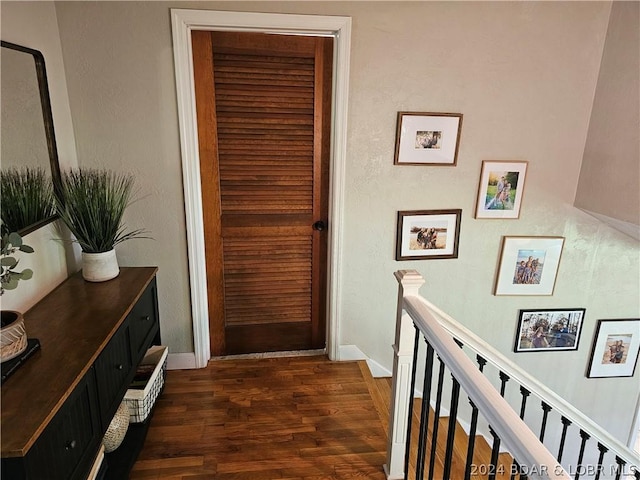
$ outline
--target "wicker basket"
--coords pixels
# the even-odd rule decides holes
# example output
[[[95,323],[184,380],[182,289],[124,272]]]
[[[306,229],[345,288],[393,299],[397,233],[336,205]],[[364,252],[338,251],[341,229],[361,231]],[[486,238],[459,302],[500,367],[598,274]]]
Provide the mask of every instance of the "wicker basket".
[[[19,312],[7,310],[1,311],[3,327],[0,330],[0,362],[4,362],[13,359],[25,351],[27,347],[27,337],[23,315]]]
[[[122,402],[112,420],[103,438],[103,443],[106,453],[109,453],[117,449],[121,444],[127,432],[129,424],[129,414],[128,407],[125,402]]]
[[[140,365],[147,365],[152,364],[156,366],[143,389],[128,389],[125,395],[124,400],[129,408],[130,416],[130,423],[140,423],[145,421],[152,409],[157,398],[163,389],[166,372],[166,364],[168,353],[168,348],[163,346],[153,346],[147,352]]]

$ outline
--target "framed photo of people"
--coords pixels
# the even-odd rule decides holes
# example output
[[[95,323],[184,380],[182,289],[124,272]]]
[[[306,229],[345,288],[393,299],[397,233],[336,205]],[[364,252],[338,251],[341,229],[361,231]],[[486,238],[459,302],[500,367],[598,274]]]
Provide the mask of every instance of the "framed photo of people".
[[[476,219],[518,219],[524,191],[525,179],[528,165],[528,161],[483,161],[479,184],[475,216]]]
[[[397,221],[396,254],[396,260],[419,260],[457,258],[461,217],[461,209],[445,210],[399,211]]]
[[[463,114],[453,113],[403,112],[398,112],[396,134],[396,142],[394,164],[399,165],[417,165],[456,166],[461,132]]]
[[[640,319],[613,319],[609,320],[598,320],[595,333],[587,374],[587,378],[622,377],[630,377],[634,375],[640,351]]]
[[[565,237],[542,237],[504,236],[502,243],[501,257],[495,282],[494,295],[552,295],[554,290],[557,275]]]
[[[585,314],[585,308],[574,308],[572,309],[550,309],[520,310],[517,333],[513,352],[565,351],[570,350],[577,350]]]

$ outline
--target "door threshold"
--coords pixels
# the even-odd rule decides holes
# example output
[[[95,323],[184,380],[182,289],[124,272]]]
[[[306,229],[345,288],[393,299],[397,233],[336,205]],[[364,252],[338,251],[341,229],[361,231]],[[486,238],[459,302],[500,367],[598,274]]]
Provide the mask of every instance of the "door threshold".
[[[286,357],[296,357],[311,356],[326,355],[327,353],[326,349],[317,349],[315,350],[283,351],[246,354],[216,356],[212,356],[209,361],[229,360],[230,359],[234,360],[251,359],[273,358]]]

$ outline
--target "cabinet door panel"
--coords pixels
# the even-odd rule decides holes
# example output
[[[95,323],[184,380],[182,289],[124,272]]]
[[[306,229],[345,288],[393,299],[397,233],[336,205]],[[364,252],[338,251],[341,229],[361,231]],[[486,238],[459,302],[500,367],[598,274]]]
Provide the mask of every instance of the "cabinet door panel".
[[[28,455],[28,478],[36,480],[80,479],[85,477],[91,465],[93,458],[91,452],[95,451],[102,438],[102,431],[100,427],[94,372],[90,371],[74,391],[71,396],[44,431],[36,444],[30,451]]]
[[[133,366],[130,348],[130,332],[128,322],[125,322],[116,333],[95,362],[95,368],[100,409],[103,429],[107,428],[117,409],[122,399],[133,374]]]
[[[131,348],[134,359],[134,364],[137,364],[143,357],[147,347],[158,330],[158,326],[156,280],[154,279],[147,288],[136,304],[133,308],[129,316],[129,323],[131,331]]]

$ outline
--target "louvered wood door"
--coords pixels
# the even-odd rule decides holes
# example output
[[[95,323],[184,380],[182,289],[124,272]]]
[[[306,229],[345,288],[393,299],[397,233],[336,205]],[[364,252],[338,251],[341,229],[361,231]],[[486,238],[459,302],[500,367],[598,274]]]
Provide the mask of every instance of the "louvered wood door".
[[[192,36],[206,251],[211,354],[216,355],[325,348],[326,340],[326,276],[331,87],[333,46],[331,38],[232,32],[210,32],[194,31]]]

